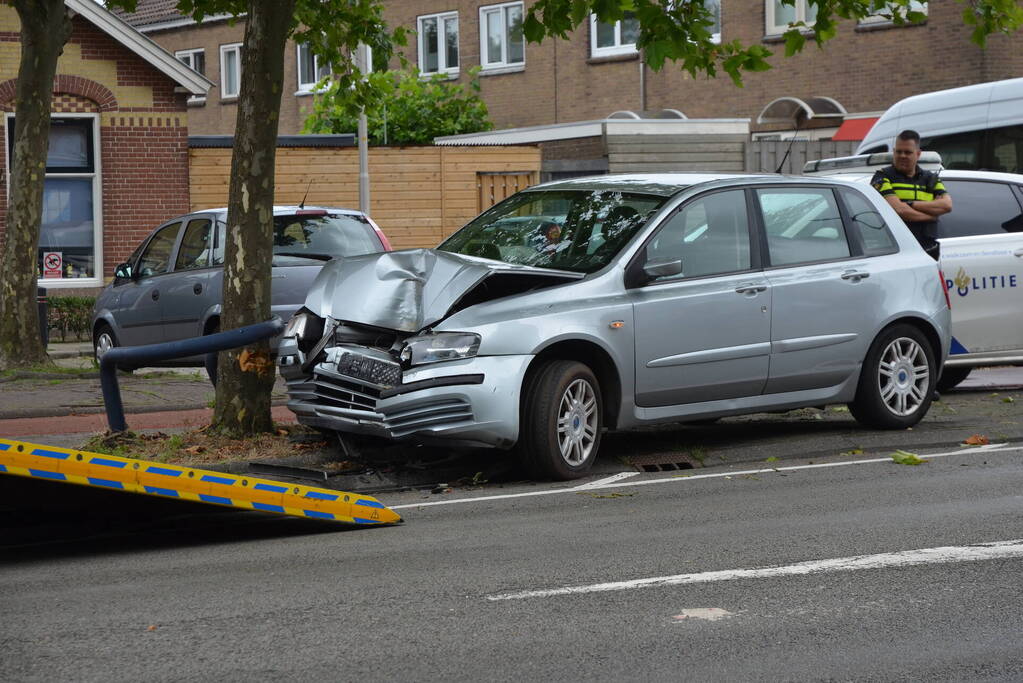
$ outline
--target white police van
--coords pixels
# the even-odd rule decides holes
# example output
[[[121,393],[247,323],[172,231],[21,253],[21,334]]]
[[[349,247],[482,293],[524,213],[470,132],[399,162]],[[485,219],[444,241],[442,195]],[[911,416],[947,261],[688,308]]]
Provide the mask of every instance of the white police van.
[[[1023,174],[941,169],[941,156],[934,152],[924,151],[918,165],[929,170],[939,170],[942,181],[953,199],[953,210],[939,219],[940,266],[944,276],[952,311],[952,339],[949,357],[938,385],[939,390],[948,390],[964,380],[973,367],[1001,365],[1023,365]],[[876,170],[893,162],[889,152],[807,162],[803,174],[827,175],[867,184]]]

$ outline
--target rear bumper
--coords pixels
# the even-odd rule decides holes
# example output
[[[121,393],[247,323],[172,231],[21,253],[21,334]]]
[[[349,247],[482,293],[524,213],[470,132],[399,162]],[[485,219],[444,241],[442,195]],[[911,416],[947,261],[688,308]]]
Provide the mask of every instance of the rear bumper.
[[[338,360],[343,352],[361,353],[369,350],[356,347],[334,347],[327,349],[327,358],[314,366],[309,375],[300,369],[304,358],[291,339],[284,339],[279,349],[278,365],[287,385],[289,406],[301,424],[346,433],[426,443],[441,442],[452,444],[509,448],[517,441],[519,425],[519,394],[523,378],[532,356],[490,356],[440,363],[404,371],[398,384],[388,388],[349,376],[338,370]]]

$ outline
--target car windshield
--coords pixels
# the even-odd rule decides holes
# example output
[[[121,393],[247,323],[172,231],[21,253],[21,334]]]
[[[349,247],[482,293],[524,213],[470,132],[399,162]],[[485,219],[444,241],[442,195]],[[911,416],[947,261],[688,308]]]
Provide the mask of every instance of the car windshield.
[[[503,261],[507,263],[590,273],[604,267],[632,238],[647,220],[667,199],[661,196],[626,193],[613,190],[541,190],[521,192],[491,208],[444,241],[438,248],[445,251]]]
[[[274,217],[274,232],[273,253],[275,257],[292,257],[321,260],[342,256],[352,256],[382,251],[382,246],[371,223],[363,215],[338,214],[281,215]]]

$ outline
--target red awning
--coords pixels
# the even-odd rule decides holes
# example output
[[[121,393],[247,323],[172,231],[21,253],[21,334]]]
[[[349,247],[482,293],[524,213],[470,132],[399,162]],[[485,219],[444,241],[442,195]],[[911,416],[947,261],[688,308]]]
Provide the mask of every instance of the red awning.
[[[862,118],[848,119],[843,122],[831,139],[835,141],[860,141],[864,139],[866,135],[878,119],[874,117]]]

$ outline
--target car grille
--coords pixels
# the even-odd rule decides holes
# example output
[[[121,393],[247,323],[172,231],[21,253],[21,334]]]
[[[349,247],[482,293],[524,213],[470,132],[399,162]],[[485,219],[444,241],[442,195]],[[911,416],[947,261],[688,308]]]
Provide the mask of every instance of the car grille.
[[[472,409],[468,402],[461,399],[444,398],[420,404],[410,408],[404,408],[400,411],[385,413],[385,423],[395,437],[402,436],[426,429],[449,425],[473,419]]]
[[[375,412],[380,393],[379,389],[350,378],[326,371],[320,366],[316,366],[311,378],[302,380],[288,382],[288,392],[291,399],[328,408],[335,408],[354,411]]]

